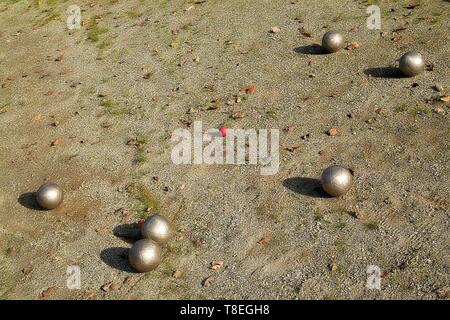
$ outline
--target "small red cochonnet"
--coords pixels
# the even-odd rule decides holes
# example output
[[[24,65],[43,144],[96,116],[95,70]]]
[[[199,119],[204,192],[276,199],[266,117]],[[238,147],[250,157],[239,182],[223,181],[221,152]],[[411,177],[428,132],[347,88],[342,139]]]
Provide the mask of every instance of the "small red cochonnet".
[[[222,137],[225,137],[227,135],[228,129],[224,127],[221,127],[219,130],[220,133]]]

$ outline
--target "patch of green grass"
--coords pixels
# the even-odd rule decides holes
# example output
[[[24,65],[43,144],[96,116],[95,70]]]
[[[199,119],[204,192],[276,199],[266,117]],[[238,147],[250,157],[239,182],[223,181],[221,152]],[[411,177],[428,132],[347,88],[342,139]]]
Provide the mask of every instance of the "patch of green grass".
[[[111,46],[112,43],[108,40],[104,40],[98,44],[97,47],[101,50],[102,50],[110,46]]]
[[[94,17],[88,26],[87,31],[87,40],[91,41],[92,42],[97,42],[100,40],[100,36],[109,31],[109,29],[105,27],[100,27],[97,22],[95,17]]]
[[[374,222],[370,222],[366,224],[367,229],[373,231],[378,231],[379,229],[378,223]]]
[[[324,217],[320,209],[317,208],[314,212],[314,221],[321,221],[325,218]]]
[[[136,163],[141,164],[146,162],[147,160],[147,156],[146,151],[142,149],[138,149],[136,153],[135,159]]]
[[[130,10],[126,12],[127,16],[130,18],[137,18],[141,16],[142,14],[138,12],[133,10]]]
[[[110,114],[115,115],[120,115],[124,113],[124,111],[121,106],[120,106],[112,100],[110,99],[102,99],[100,103],[101,106],[106,108]]]
[[[152,194],[152,192],[142,185],[129,185],[127,188],[127,192],[133,197],[137,200],[138,200],[141,207],[141,208],[147,212],[147,208],[151,212],[158,212],[160,209],[160,203],[158,199]]]
[[[137,143],[141,144],[139,145],[144,145],[148,143],[148,139],[145,135],[141,134],[140,133],[137,137]]]
[[[342,230],[343,229],[345,229],[346,225],[346,223],[342,221],[339,220],[336,224],[335,227]]]
[[[396,106],[394,110],[394,111],[398,113],[407,111],[408,110],[408,106],[406,104],[402,104],[397,106]]]
[[[347,243],[345,240],[346,239],[339,239],[337,240],[336,240],[334,244],[339,251],[341,252],[345,252],[346,249],[348,244]]]
[[[38,24],[39,28],[40,27],[44,26],[52,21],[60,19],[61,16],[60,13],[56,12],[52,10],[46,10],[42,12],[46,14],[45,15],[44,17],[39,19]]]
[[[273,110],[267,110],[266,113],[268,117],[273,119],[277,119],[277,116],[275,111]]]
[[[422,106],[423,107],[418,106],[414,108],[409,110],[409,113],[412,115],[431,115],[431,110],[427,108]]]

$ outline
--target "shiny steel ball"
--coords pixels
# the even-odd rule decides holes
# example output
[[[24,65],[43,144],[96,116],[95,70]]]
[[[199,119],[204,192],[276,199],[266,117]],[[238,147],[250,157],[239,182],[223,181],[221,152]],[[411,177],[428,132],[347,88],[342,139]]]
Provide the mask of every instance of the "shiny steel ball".
[[[321,182],[322,186],[326,193],[332,196],[338,197],[343,195],[351,188],[353,177],[351,172],[346,168],[340,166],[334,165],[325,169],[322,174],[321,178]]]
[[[403,74],[404,74],[411,77],[419,74],[423,72],[425,67],[425,63],[421,54],[416,52],[406,52],[400,59],[399,63],[399,67]]]
[[[161,248],[157,243],[152,240],[148,239],[141,239],[133,244],[129,252],[129,261],[133,268],[140,272],[147,272],[152,270],[156,268],[160,264],[161,260]]]
[[[331,53],[339,51],[344,45],[344,39],[342,35],[335,31],[329,31],[324,34],[324,35],[322,39],[322,47],[327,51]]]
[[[144,239],[145,238],[150,239],[160,244],[162,244],[166,242],[170,239],[172,235],[172,231],[171,226],[168,220],[164,217],[160,215],[156,214],[146,219],[146,221],[142,224],[141,228],[141,232]]]
[[[61,204],[63,200],[63,190],[57,185],[51,182],[47,182],[38,189],[36,193],[36,200],[40,207],[44,209],[49,210],[57,208]]]

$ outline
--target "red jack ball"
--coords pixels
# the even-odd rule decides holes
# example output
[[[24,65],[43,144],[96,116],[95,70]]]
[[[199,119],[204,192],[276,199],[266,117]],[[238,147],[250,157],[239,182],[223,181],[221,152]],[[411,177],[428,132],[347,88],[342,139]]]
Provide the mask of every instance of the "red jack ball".
[[[221,127],[219,130],[220,133],[222,137],[225,137],[227,135],[228,129],[224,127]]]

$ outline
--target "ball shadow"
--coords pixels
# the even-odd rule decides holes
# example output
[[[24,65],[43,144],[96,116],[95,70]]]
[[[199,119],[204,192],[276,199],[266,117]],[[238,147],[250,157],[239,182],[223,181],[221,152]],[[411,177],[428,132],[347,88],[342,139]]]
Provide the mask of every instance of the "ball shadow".
[[[111,267],[123,271],[133,273],[138,273],[130,264],[128,260],[128,256],[129,248],[113,247],[109,248],[103,250],[100,254],[101,260]]]
[[[323,46],[316,44],[312,44],[314,45],[310,45],[302,46],[294,48],[294,52],[303,54],[316,55],[324,55],[329,53],[322,47]]]
[[[321,185],[320,180],[311,178],[301,177],[293,177],[295,178],[290,178],[283,180],[283,185],[287,188],[297,193],[307,196],[317,198],[331,198],[331,196],[326,193],[323,189]]]
[[[138,223],[130,223],[128,224],[124,224],[116,226],[113,230],[113,234],[117,237],[123,240],[128,243],[133,243],[142,238],[141,235],[140,227]]]
[[[378,67],[374,68],[369,68],[364,71],[365,74],[373,77],[380,78],[388,78],[395,79],[406,78],[406,77],[398,68],[392,67]]]
[[[21,195],[20,195],[17,201],[20,204],[24,207],[29,209],[41,211],[46,211],[46,210],[39,206],[39,205],[36,199],[36,192],[28,192]]]

